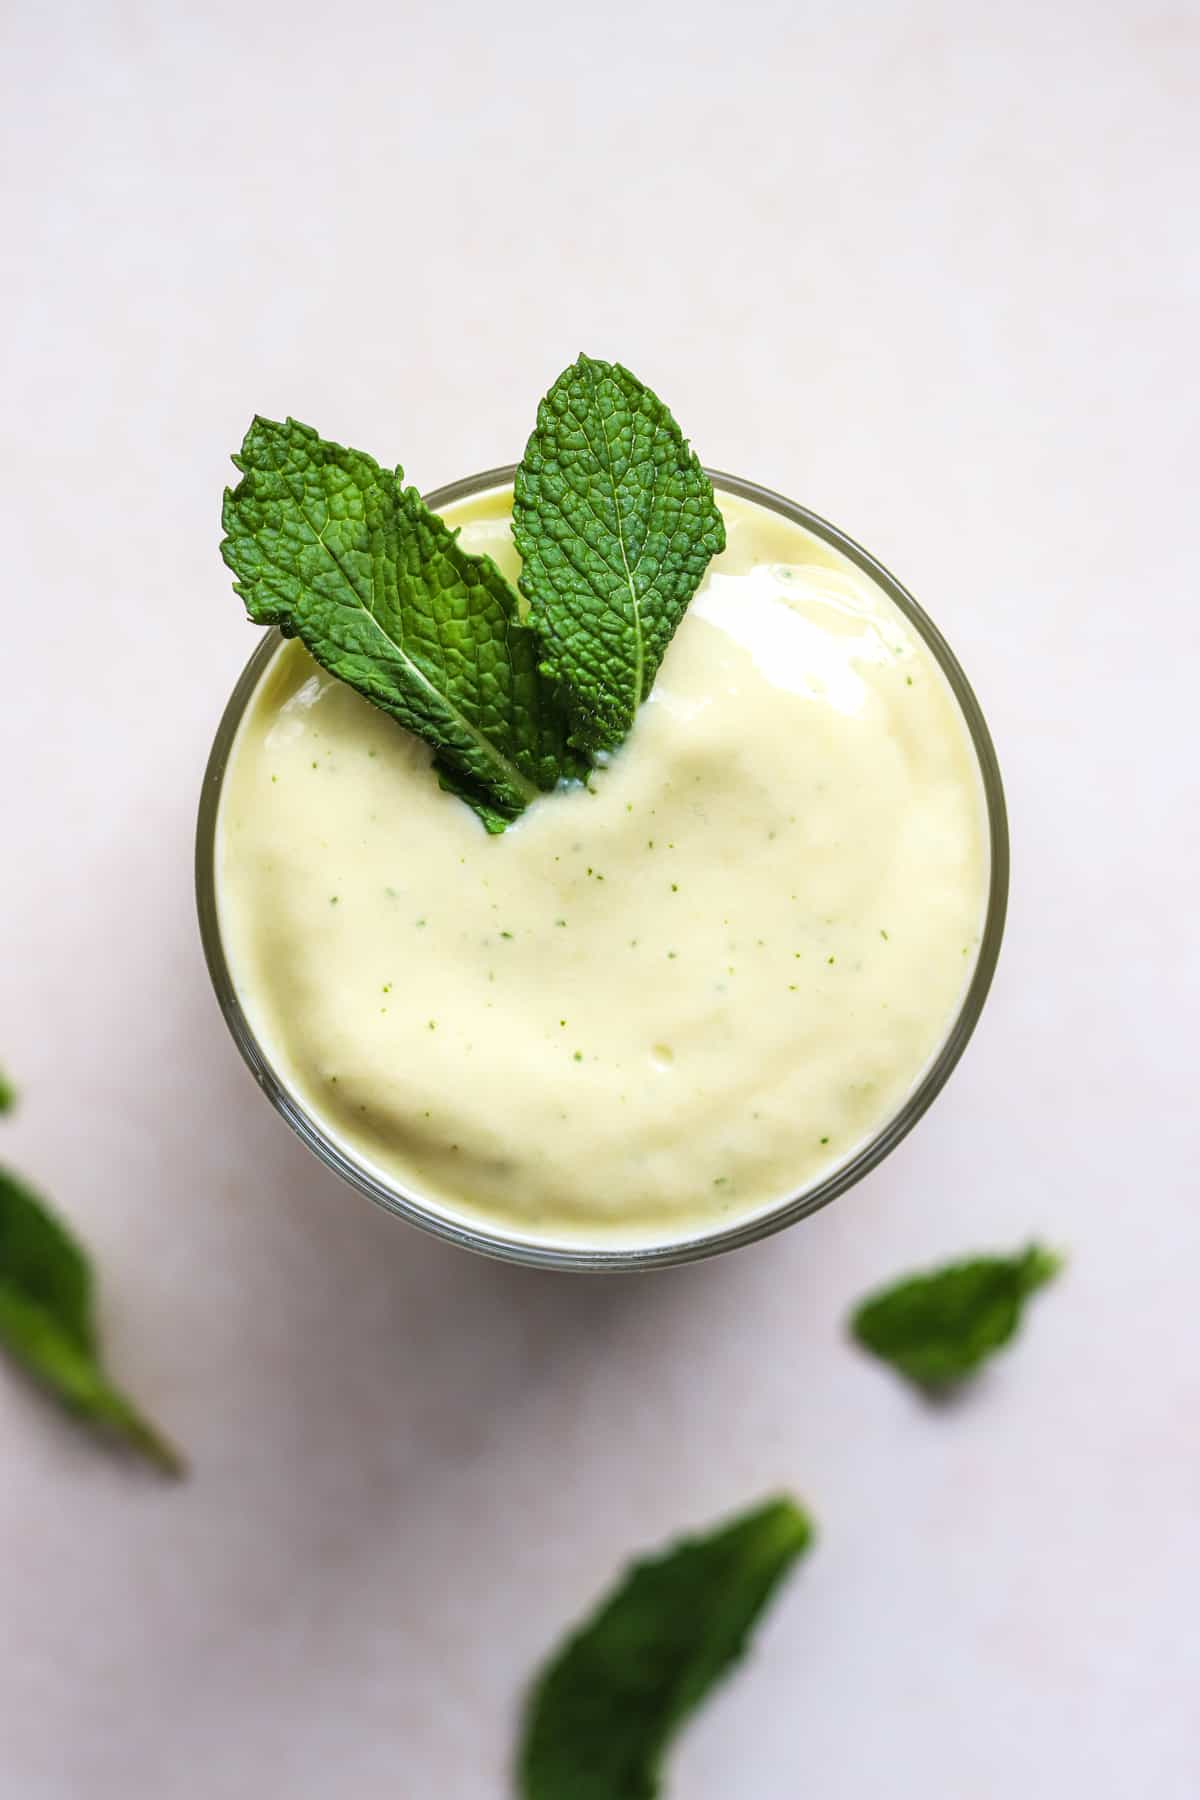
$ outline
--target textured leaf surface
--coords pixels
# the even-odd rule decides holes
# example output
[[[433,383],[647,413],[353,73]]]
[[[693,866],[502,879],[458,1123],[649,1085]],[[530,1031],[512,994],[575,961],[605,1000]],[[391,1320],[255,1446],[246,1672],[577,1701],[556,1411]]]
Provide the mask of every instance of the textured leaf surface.
[[[531,1692],[517,1769],[522,1800],[652,1800],[659,1792],[659,1770],[664,1751],[677,1728],[744,1652],[748,1635],[780,1581],[813,1538],[809,1518],[788,1498],[768,1502],[704,1536],[683,1540],[661,1555],[633,1565],[613,1592],[544,1669]]]
[[[364,453],[325,441],[306,425],[255,418],[235,463],[244,476],[224,501],[222,552],[252,619],[301,639],[316,661],[432,746],[440,781],[474,807],[490,830],[499,830],[541,792],[581,770],[564,740],[564,708],[538,665],[537,640],[519,616],[519,600],[489,557],[470,555],[459,547],[456,535],[424,506],[415,488],[404,488],[402,470],[387,471]]]
[[[18,1177],[0,1168],[0,1342],[24,1369],[53,1393],[67,1409],[110,1432],[168,1473],[181,1474],[183,1464],[177,1452],[108,1380],[100,1363],[93,1316],[91,1271],[86,1256],[65,1227]]]
[[[937,1391],[962,1380],[1015,1335],[1027,1297],[1055,1276],[1061,1267],[1061,1259],[1035,1244],[1015,1257],[980,1257],[906,1279],[865,1299],[851,1316],[851,1331],[859,1343],[923,1389]]]
[[[519,584],[544,647],[545,666],[571,692],[575,741],[592,751],[613,749],[624,738],[650,689],[666,648],[713,555],[725,547],[724,525],[707,476],[668,409],[628,369],[582,356],[558,378],[543,402],[515,482],[513,531],[524,565]]]

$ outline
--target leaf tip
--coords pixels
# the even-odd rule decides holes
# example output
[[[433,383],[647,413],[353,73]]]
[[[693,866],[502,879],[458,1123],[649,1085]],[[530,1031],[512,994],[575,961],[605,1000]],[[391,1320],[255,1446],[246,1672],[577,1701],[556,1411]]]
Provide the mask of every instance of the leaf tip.
[[[1034,1241],[1027,1247],[1024,1258],[1024,1281],[1027,1291],[1031,1291],[1055,1279],[1067,1266],[1069,1259],[1065,1251],[1051,1249]]]
[[[127,1403],[127,1409],[123,1417],[119,1415],[113,1420],[127,1446],[139,1455],[162,1476],[174,1481],[186,1480],[189,1470],[188,1462],[183,1452],[155,1425],[140,1412]]]

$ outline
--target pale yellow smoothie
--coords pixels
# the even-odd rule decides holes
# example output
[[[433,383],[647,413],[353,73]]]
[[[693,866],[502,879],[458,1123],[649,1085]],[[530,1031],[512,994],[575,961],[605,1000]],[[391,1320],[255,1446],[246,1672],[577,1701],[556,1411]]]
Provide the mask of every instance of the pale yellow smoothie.
[[[289,643],[277,653],[247,708],[227,766],[218,821],[217,890],[221,934],[237,998],[277,1075],[322,1129],[380,1180],[453,1218],[534,1243],[613,1248],[670,1243],[718,1231],[813,1187],[862,1147],[902,1108],[952,1027],[977,958],[988,889],[988,826],[982,780],[967,726],[943,673],[910,621],[864,573],[801,527],[760,506],[717,491],[728,534],[677,633],[629,739],[589,783],[540,798],[502,835],[490,837],[464,802],[438,788],[427,748]],[[468,549],[489,552],[515,582],[507,489],[446,509]]]

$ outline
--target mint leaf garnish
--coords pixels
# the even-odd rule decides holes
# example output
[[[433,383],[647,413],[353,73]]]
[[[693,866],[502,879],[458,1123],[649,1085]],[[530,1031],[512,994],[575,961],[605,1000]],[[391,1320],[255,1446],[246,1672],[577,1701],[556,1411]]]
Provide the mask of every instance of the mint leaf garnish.
[[[651,1800],[659,1791],[660,1765],[667,1746],[682,1722],[744,1651],[750,1631],[785,1574],[813,1539],[809,1517],[789,1498],[773,1499],[702,1537],[684,1539],[660,1555],[634,1564],[610,1595],[544,1668],[530,1693],[517,1770],[522,1800]]]
[[[1063,1259],[1035,1244],[1014,1257],[983,1256],[905,1279],[867,1298],[855,1310],[849,1323],[852,1334],[861,1345],[927,1392],[942,1391],[970,1375],[988,1356],[1008,1342],[1016,1332],[1027,1297],[1059,1273]]]
[[[4,1113],[12,1110],[16,1103],[16,1091],[1,1067],[0,1070],[0,1113]]]
[[[88,1258],[66,1228],[26,1184],[10,1172],[0,1169],[0,1342],[20,1365],[53,1393],[68,1410],[111,1433],[171,1476],[184,1473],[180,1454],[107,1378],[101,1365],[93,1309],[93,1282]]]
[[[626,368],[582,356],[557,379],[538,409],[537,422],[515,479],[513,533],[524,564],[519,584],[543,646],[545,668],[568,690],[573,710],[573,741],[592,752],[612,749],[623,740],[652,684],[664,652],[713,555],[724,548],[726,531],[709,480],[666,406]]]
[[[550,680],[540,672],[537,641],[519,616],[519,600],[490,558],[462,551],[455,534],[424,506],[415,488],[403,486],[403,470],[386,471],[365,453],[325,441],[306,425],[255,418],[234,463],[244,473],[237,487],[224,495],[222,552],[252,619],[300,638],[315,660],[432,746],[441,784],[471,804],[490,831],[500,831],[540,793],[581,772],[578,756],[566,746],[563,707]]]

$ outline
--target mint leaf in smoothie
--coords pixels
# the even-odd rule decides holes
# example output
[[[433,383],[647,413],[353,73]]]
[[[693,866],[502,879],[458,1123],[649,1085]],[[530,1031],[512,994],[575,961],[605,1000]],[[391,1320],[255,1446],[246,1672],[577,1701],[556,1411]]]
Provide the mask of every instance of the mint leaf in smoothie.
[[[1011,1340],[1017,1330],[1026,1298],[1058,1274],[1063,1259],[1034,1243],[1014,1257],[983,1256],[960,1262],[936,1271],[912,1276],[867,1298],[853,1312],[849,1328],[859,1344],[927,1392],[941,1392],[971,1375],[986,1358]]]
[[[178,1452],[108,1380],[101,1365],[93,1309],[93,1283],[89,1262],[81,1247],[40,1198],[14,1174],[0,1168],[0,1343],[29,1374],[51,1391],[70,1412],[103,1429],[171,1475],[182,1475],[184,1465]]]
[[[769,1501],[702,1536],[682,1540],[658,1556],[635,1563],[602,1604],[553,1657],[536,1680],[529,1699],[516,1771],[522,1800],[650,1800],[660,1792],[660,1765],[670,1741],[684,1720],[744,1652],[749,1633],[785,1574],[813,1540],[810,1519],[792,1500],[784,1497]]]
[[[238,486],[224,495],[222,552],[252,620],[300,638],[315,660],[432,747],[440,782],[471,805],[490,831],[500,831],[540,793],[583,771],[565,741],[564,711],[552,681],[540,672],[537,640],[519,616],[519,600],[491,559],[461,550],[455,533],[425,507],[416,490],[362,452],[325,441],[306,425],[255,418],[234,463],[243,473]]]
[[[725,530],[710,481],[667,407],[626,368],[581,356],[557,380],[538,408],[537,423],[514,481],[513,535],[524,564],[519,583],[543,647],[544,667],[569,690],[573,713],[573,741],[592,752],[614,749],[628,733],[676,628],[713,555],[725,548]]]

